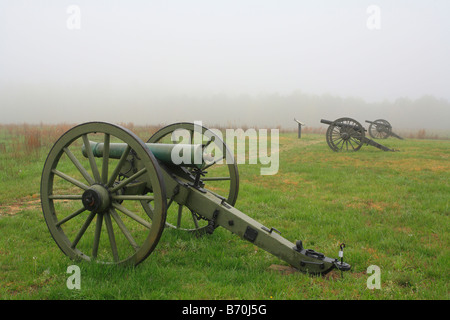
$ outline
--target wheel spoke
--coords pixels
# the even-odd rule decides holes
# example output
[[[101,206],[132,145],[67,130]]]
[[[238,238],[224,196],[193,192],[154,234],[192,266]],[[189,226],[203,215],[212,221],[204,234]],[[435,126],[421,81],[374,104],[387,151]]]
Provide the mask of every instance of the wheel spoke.
[[[345,143],[345,140],[342,140],[342,146],[341,144],[340,150],[342,150]]]
[[[195,131],[193,130],[189,130],[190,137],[188,138],[190,139],[189,143],[192,144],[193,144]]]
[[[338,147],[339,144],[344,141],[342,138],[339,138],[337,139],[333,141],[332,141],[335,146]]]
[[[137,222],[146,227],[150,229],[151,229],[151,224],[140,217],[126,208],[120,204],[116,203],[112,203],[113,207],[120,211]]]
[[[90,144],[86,133],[82,137],[87,155],[88,155],[88,157],[92,172],[93,172],[94,178],[96,182],[101,182],[100,173],[99,173],[97,165],[91,148],[90,149]]]
[[[169,201],[167,205],[167,212],[171,206],[173,202],[174,198],[172,197]]]
[[[131,150],[131,148],[128,144],[127,146],[121,157],[112,174],[107,184],[108,187],[112,186],[119,173]]]
[[[143,203],[142,205],[144,208],[144,210],[149,218],[152,219],[153,219],[153,215],[154,215],[153,209],[150,203],[151,202],[147,202],[146,204],[145,202],[145,208]]]
[[[352,143],[352,139],[349,139],[348,141],[352,149],[355,150],[355,147]]]
[[[83,207],[78,210],[74,212],[68,216],[61,220],[56,223],[56,227],[57,225],[58,227],[75,217],[87,210]]]
[[[204,144],[203,144],[202,148],[202,152],[204,152],[209,145],[214,141],[211,137],[210,140],[209,140]]]
[[[82,195],[49,195],[48,198],[54,200],[80,200],[82,199]]]
[[[180,228],[181,225],[182,213],[183,206],[181,205],[179,205],[178,210],[177,224],[177,228]]]
[[[216,160],[215,160],[211,163],[202,168],[202,170],[205,170],[214,165],[225,158],[225,155],[222,155],[222,157]]]
[[[114,231],[110,215],[109,213],[105,213],[104,216],[106,227],[109,239],[112,252],[114,261],[118,263],[119,259],[116,241],[115,238]]]
[[[88,186],[72,177],[69,176],[58,170],[54,169],[52,169],[52,173],[53,173],[65,180],[84,190],[86,190],[89,188]]]
[[[357,148],[361,143],[361,141],[353,137],[349,139],[354,142],[356,145]]]
[[[79,231],[71,245],[71,248],[74,249],[86,231],[96,214],[95,212],[91,212],[83,225]]]
[[[113,218],[119,227],[122,232],[133,248],[136,252],[139,248],[139,246],[138,245],[125,225],[115,210],[111,209],[110,212],[110,214]]]
[[[94,179],[93,179],[82,165],[69,149],[67,147],[62,149],[64,150],[64,151],[69,158],[82,175],[90,185],[95,183]]]
[[[196,230],[197,229],[199,228],[198,220],[195,214],[193,214],[195,213],[191,211],[191,213]]]
[[[105,134],[104,139],[103,157],[102,170],[102,181],[105,185],[107,183],[108,177],[108,170],[109,158],[110,140],[110,136],[109,134]]]
[[[332,131],[333,136],[334,135],[340,136],[340,128],[338,127],[333,127],[331,133]]]
[[[111,189],[110,190],[111,193],[113,193],[122,188],[128,184],[132,182],[147,172],[147,170],[148,169],[144,168],[140,170],[139,171],[128,178],[122,181]]]
[[[94,241],[93,245],[92,254],[93,258],[96,258],[98,253],[98,249],[99,245],[101,232],[103,219],[103,215],[102,214],[98,214],[100,215],[97,215],[96,226],[94,237]]]

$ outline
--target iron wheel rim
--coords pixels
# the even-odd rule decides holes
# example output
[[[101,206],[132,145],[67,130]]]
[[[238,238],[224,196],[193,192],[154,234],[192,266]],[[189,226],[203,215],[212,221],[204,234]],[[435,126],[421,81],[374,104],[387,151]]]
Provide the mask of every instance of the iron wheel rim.
[[[201,129],[202,140],[206,138],[210,139],[214,138],[214,145],[218,143],[223,146],[224,156],[228,160],[225,165],[227,173],[225,177],[229,181],[229,185],[224,195],[207,188],[215,181],[221,180],[214,180],[214,177],[206,177],[201,179],[205,185],[204,189],[208,192],[224,197],[227,203],[233,207],[237,200],[239,188],[239,180],[238,167],[233,154],[219,136],[207,128],[194,123],[186,122],[181,122],[169,125],[160,129],[149,138],[148,143],[167,143],[167,139],[177,130],[187,130],[190,134],[191,140],[193,137],[193,133]],[[166,224],[167,227],[183,231],[191,232],[200,235],[204,234],[208,229],[208,222],[199,215],[183,205],[177,204],[178,208],[168,208]],[[216,166],[216,162],[204,167],[204,170],[210,170],[210,168]]]
[[[73,260],[95,261],[100,263],[122,265],[136,265],[144,261],[157,245],[164,229],[167,205],[163,178],[157,161],[141,140],[130,131],[120,126],[102,122],[89,122],[74,127],[62,135],[54,145],[48,155],[43,170],[41,180],[41,202],[44,218],[51,235],[61,250]],[[97,160],[88,153],[88,160],[82,158],[79,153],[80,143],[85,144],[91,137],[103,136],[105,145],[114,140],[121,140],[142,160],[142,174],[136,179],[141,179],[152,191],[145,194],[121,196],[117,190],[113,191],[117,184],[116,179],[125,162],[120,165],[107,157]],[[97,188],[107,190],[109,197],[109,205],[102,212],[90,211],[81,203],[76,202],[82,199],[87,189],[92,190],[94,185],[102,185]],[[154,198],[153,219],[148,218],[148,213],[145,209],[150,198]],[[132,202],[139,202],[142,211],[138,212],[131,211],[130,207],[138,207]],[[71,186],[70,195],[66,193],[67,182]],[[59,200],[69,202],[68,209]],[[124,243],[132,248],[123,248]],[[95,218],[95,229],[91,226]]]

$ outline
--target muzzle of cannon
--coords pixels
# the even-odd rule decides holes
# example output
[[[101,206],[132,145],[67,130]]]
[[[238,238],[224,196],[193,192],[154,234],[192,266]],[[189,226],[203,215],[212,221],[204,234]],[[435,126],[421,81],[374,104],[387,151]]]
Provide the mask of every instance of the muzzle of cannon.
[[[51,235],[61,250],[72,259],[119,265],[137,265],[146,259],[155,249],[165,228],[172,228],[197,234],[212,233],[220,226],[287,262],[300,271],[315,274],[324,274],[335,268],[344,271],[350,270],[350,266],[341,260],[330,258],[319,252],[304,248],[301,241],[293,243],[282,237],[277,229],[267,227],[241,212],[234,206],[237,199],[239,183],[237,165],[231,152],[219,137],[203,126],[199,132],[193,123],[179,123],[167,126],[157,132],[145,143],[132,132],[120,126],[103,122],[89,122],[77,126],[69,130],[60,137],[48,154],[41,177],[41,202],[44,217]],[[202,135],[206,143],[177,143],[170,138],[179,130]],[[188,161],[181,163],[173,159],[174,151],[176,155],[187,152],[202,156],[202,161],[194,165]]]
[[[367,120],[364,122],[370,123],[368,131],[370,136],[375,139],[386,139],[391,136],[399,139],[403,140],[403,138],[392,131],[392,127],[390,123],[386,120],[382,119],[378,119],[374,121],[371,121]]]
[[[326,133],[326,140],[329,147],[336,152],[347,151],[345,152],[354,151],[358,151],[362,146],[364,144],[373,146],[384,151],[395,151],[370,139],[365,136],[366,129],[357,121],[351,118],[342,117],[333,121],[321,119],[321,123],[328,124],[329,126]]]

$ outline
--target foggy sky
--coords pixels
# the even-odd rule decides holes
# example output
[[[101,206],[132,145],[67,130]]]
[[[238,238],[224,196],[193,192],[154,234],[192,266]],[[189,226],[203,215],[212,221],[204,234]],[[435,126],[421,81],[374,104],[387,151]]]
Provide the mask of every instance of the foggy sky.
[[[225,125],[232,124],[295,126],[293,116],[319,127],[320,118],[334,119],[341,116],[352,116],[361,121],[384,117],[404,128],[424,128],[436,126],[440,129],[450,129],[450,62],[450,2],[446,0],[395,0],[300,1],[296,0],[160,1],[31,1],[3,0],[0,4],[0,123],[45,122],[81,122],[93,120],[155,124],[197,120]],[[366,24],[372,14],[366,10],[372,4],[380,9],[380,29],[370,30]],[[72,16],[67,10],[71,4],[80,8],[80,29],[69,29],[67,23]]]

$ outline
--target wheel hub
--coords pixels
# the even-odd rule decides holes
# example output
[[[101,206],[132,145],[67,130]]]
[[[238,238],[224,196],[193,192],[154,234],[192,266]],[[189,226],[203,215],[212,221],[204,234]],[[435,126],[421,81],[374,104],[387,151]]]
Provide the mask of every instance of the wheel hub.
[[[344,140],[348,140],[350,137],[349,133],[345,132],[343,132],[340,134],[342,139]]]
[[[83,193],[82,198],[82,202],[86,210],[94,212],[101,213],[105,212],[109,207],[111,202],[110,197],[108,190],[104,187],[100,185],[96,184],[97,185],[93,185]]]

